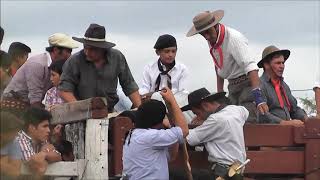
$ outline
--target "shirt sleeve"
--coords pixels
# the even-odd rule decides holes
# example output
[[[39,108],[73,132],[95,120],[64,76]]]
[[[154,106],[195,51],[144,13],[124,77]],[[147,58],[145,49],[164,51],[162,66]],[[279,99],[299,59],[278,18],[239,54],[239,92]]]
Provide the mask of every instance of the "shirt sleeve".
[[[189,72],[188,68],[184,65],[182,65],[181,74],[179,81],[179,87],[178,91],[180,92],[181,91],[187,90],[188,83],[189,81],[188,76],[189,78]]]
[[[32,146],[31,145],[31,144],[21,139],[17,140],[17,142],[19,146],[18,146],[22,154],[22,160],[26,161],[30,161],[28,160],[32,157],[31,156],[35,155],[35,153]]]
[[[48,70],[46,69],[48,68],[38,63],[31,62],[26,64],[25,72],[26,82],[28,90],[28,98],[31,104],[37,102],[41,102],[43,97],[45,86],[44,77],[45,77]]]
[[[218,120],[218,118],[213,114],[214,115],[210,115],[207,120],[205,120],[203,124],[193,129],[189,130],[189,134],[186,138],[188,143],[193,146],[203,143],[208,142],[219,137],[221,137],[222,133],[227,126],[227,124],[226,126],[227,121],[223,119]]]
[[[12,159],[17,160],[21,160],[23,159],[23,155],[19,144],[18,141],[14,140],[12,144],[11,145],[9,152],[9,157]]]
[[[140,89],[139,90],[139,94],[142,95],[146,94],[147,93],[151,92],[152,82],[151,83],[150,69],[149,65],[145,66],[144,69],[143,73],[142,77],[143,75],[142,80],[142,85]]]
[[[80,77],[79,73],[77,69],[77,64],[74,62],[80,59],[75,59],[78,57],[76,56],[72,56],[64,63],[63,67],[63,71],[60,77],[60,82],[58,86],[58,89],[62,91],[73,92],[75,91],[76,87],[79,83],[80,79]]]
[[[233,38],[231,41],[231,53],[236,62],[240,67],[244,68],[246,74],[249,72],[254,70],[258,70],[258,68],[257,64],[254,60],[252,56],[252,54],[249,49],[248,42],[248,40],[240,33],[236,35],[236,38]]]
[[[180,127],[172,127],[174,128],[157,130],[158,132],[152,137],[151,142],[153,147],[156,148],[166,148],[171,145],[177,142],[181,143],[180,144],[184,142],[184,140],[182,130]]]
[[[139,89],[139,88],[134,79],[131,72],[124,55],[119,51],[118,50],[119,54],[117,55],[121,64],[120,65],[119,81],[125,95],[128,96]]]

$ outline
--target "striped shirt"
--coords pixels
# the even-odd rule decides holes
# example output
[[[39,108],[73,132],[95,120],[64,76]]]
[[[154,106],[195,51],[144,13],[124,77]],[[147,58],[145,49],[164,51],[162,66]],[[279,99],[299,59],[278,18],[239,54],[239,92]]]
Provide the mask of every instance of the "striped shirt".
[[[26,134],[23,130],[22,130],[18,132],[18,136],[16,138],[16,142],[17,140],[19,144],[22,152],[23,158],[22,160],[27,161],[34,155],[40,151],[42,145],[40,144],[38,144],[34,146],[32,143],[32,138]]]

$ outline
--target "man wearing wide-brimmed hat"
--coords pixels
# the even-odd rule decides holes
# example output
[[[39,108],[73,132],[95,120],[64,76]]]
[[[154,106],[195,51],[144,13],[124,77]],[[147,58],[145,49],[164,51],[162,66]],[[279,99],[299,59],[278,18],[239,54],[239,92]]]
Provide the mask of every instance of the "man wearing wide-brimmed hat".
[[[262,59],[258,63],[258,67],[264,69],[263,75],[260,77],[262,85],[262,91],[267,103],[269,107],[269,112],[263,115],[259,114],[259,123],[269,123],[289,125],[302,125],[307,116],[304,110],[303,110],[297,105],[297,101],[291,93],[289,86],[284,82],[283,78],[283,74],[285,67],[285,61],[290,57],[290,51],[286,49],[281,50],[272,45],[265,48],[262,54]]]
[[[191,92],[188,96],[188,105],[181,107],[182,111],[190,110],[197,115],[197,117],[203,121],[201,125],[193,129],[189,129],[189,134],[186,139],[190,145],[194,146],[200,144],[204,144],[209,155],[208,159],[211,164],[211,168],[216,178],[219,176],[227,180],[230,177],[227,177],[228,170],[231,165],[236,162],[245,163],[246,155],[243,131],[243,127],[248,117],[249,113],[246,107],[234,105],[228,105],[228,100],[225,96],[226,92],[210,93],[205,87]]]
[[[16,73],[4,91],[3,97],[5,104],[15,103],[14,99],[15,100],[20,100],[27,105],[29,104],[33,106],[44,107],[41,101],[42,101],[47,90],[53,86],[50,80],[50,71],[48,68],[52,62],[60,60],[66,60],[70,57],[72,50],[78,47],[76,41],[72,40],[72,38],[62,33],[55,33],[48,38],[49,45],[46,49],[47,52],[32,56],[24,63]]]
[[[113,48],[116,44],[106,41],[106,34],[105,27],[97,24],[90,24],[83,38],[72,37],[73,39],[84,44],[84,49],[70,57],[70,58],[65,64],[58,89],[60,90],[61,96],[66,102],[70,102],[78,100],[81,100],[93,97],[106,97],[108,104],[108,111],[113,111],[115,105],[119,100],[117,93],[117,89],[118,79],[125,95],[129,97],[134,106],[137,107],[141,104],[141,99],[137,89],[139,89],[132,75],[124,55],[120,51]]]
[[[249,50],[248,41],[241,33],[220,23],[220,22],[224,15],[224,10],[218,10],[212,12],[208,11],[202,12],[197,15],[193,18],[193,25],[187,34],[188,37],[197,34],[202,35],[207,41],[210,49],[209,51],[212,57],[215,66],[217,79],[217,91],[222,93],[224,84],[224,79],[227,79],[229,83],[228,87],[229,97],[233,104],[242,105],[248,109],[250,114],[249,119],[253,122],[257,119],[256,111],[256,107],[262,114],[268,111],[268,107],[261,97],[261,91],[259,87],[259,83],[258,68]]]

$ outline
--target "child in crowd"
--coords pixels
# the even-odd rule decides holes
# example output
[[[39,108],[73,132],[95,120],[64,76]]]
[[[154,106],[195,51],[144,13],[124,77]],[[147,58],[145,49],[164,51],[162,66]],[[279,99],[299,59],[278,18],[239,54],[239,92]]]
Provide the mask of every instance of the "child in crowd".
[[[46,109],[50,110],[51,109],[53,105],[60,104],[64,103],[64,100],[59,96],[57,87],[60,81],[60,77],[62,73],[62,68],[65,62],[64,60],[57,60],[59,61],[52,62],[52,63],[49,67],[50,71],[51,69],[51,74],[50,79],[53,85],[53,87],[47,91],[45,98],[45,102],[44,103],[46,107]]]
[[[151,94],[160,90],[165,87],[170,88],[174,94],[177,92],[185,91],[187,87],[187,81],[188,71],[187,67],[183,64],[175,61],[177,50],[177,45],[176,40],[173,36],[168,34],[164,34],[159,37],[154,46],[156,54],[160,57],[158,60],[149,64],[144,68],[142,85],[139,90],[140,95],[144,98],[153,95]]]

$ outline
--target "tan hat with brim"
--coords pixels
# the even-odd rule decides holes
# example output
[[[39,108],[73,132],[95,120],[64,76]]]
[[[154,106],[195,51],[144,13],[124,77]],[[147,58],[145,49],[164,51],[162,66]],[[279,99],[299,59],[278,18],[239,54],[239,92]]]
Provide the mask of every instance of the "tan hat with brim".
[[[259,68],[263,68],[263,63],[271,60],[272,57],[276,54],[282,54],[284,57],[285,62],[289,57],[290,55],[290,51],[286,49],[281,50],[275,46],[273,45],[270,46],[266,47],[263,52],[262,55],[262,59],[257,63],[259,64],[257,64]]]
[[[213,12],[208,11],[202,12],[197,15],[193,18],[193,24],[194,24],[187,34],[186,36],[189,37],[199,33],[212,27],[220,22],[224,15],[224,11],[222,10],[218,10]]]

